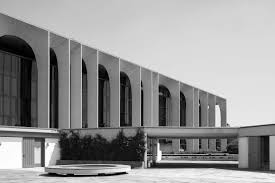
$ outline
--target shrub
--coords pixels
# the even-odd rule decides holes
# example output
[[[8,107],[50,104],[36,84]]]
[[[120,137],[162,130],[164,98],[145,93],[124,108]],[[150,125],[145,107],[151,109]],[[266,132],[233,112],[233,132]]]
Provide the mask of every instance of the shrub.
[[[60,132],[60,137],[59,141],[61,152],[61,160],[100,160],[123,161],[142,161],[144,157],[145,147],[145,141],[144,132],[138,129],[135,136],[131,137],[126,137],[122,130],[117,134],[116,138],[109,142],[105,138],[100,135],[96,134],[95,137],[88,135],[81,137],[78,132],[72,130],[67,132]]]

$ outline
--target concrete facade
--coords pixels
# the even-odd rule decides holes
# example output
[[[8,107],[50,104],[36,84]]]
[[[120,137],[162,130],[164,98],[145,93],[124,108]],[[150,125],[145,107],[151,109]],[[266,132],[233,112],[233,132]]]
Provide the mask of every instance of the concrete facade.
[[[50,120],[51,104],[49,99],[51,95],[50,82],[50,58],[49,53],[52,48],[57,56],[58,76],[58,129],[81,129],[83,118],[83,88],[82,84],[83,78],[83,62],[87,69],[87,128],[99,128],[98,123],[99,88],[98,77],[99,72],[98,68],[100,64],[105,68],[108,74],[110,86],[110,97],[109,108],[110,112],[109,127],[116,128],[120,128],[120,124],[121,106],[120,102],[121,92],[120,73],[123,72],[128,76],[131,86],[131,107],[131,120],[132,127],[142,127],[141,119],[143,119],[143,126],[148,127],[159,127],[159,112],[160,108],[159,97],[159,87],[163,86],[168,89],[170,96],[166,106],[166,126],[180,128],[180,111],[185,109],[186,117],[186,128],[190,127],[194,128],[215,127],[215,123],[220,123],[220,127],[226,127],[227,122],[226,117],[226,99],[216,95],[173,79],[151,70],[144,68],[118,57],[88,46],[77,41],[62,36],[55,33],[23,22],[2,14],[0,14],[0,38],[6,35],[10,35],[23,40],[29,45],[34,54],[38,72],[38,84],[37,88],[38,92],[37,110],[38,124],[35,128],[39,128],[50,129]],[[186,151],[194,152],[211,150],[212,151],[216,150],[216,146],[215,139],[208,140],[206,136],[202,140],[186,138]],[[1,156],[5,154],[9,148],[13,148],[17,144],[15,152],[19,152],[18,156],[23,156],[19,153],[22,143],[22,139],[3,135],[1,127],[0,135],[4,150],[0,148]],[[56,140],[43,137],[45,141],[45,165],[53,164],[53,159],[57,159]],[[172,140],[172,152],[180,152],[180,144],[179,137]],[[180,104],[180,92],[185,96],[186,108],[182,110]],[[221,121],[215,121],[216,112],[215,107],[217,104],[220,108]],[[226,140],[222,139],[222,151],[226,150]],[[141,90],[143,86],[143,101],[141,101]],[[20,167],[20,163],[13,166]]]

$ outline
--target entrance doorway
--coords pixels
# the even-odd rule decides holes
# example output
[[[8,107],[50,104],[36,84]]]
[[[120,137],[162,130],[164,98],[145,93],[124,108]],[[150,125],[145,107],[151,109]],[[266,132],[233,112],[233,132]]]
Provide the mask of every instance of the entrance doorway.
[[[45,140],[41,138],[31,138],[25,137],[27,138],[23,138],[23,168],[39,167],[43,167],[44,166],[45,154],[45,147],[44,142]]]

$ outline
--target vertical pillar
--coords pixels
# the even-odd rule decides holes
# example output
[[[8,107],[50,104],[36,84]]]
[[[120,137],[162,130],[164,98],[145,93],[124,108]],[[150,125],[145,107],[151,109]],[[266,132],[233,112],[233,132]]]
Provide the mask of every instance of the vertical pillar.
[[[59,87],[58,100],[58,121],[59,125],[58,125],[60,129],[66,129],[70,128],[70,43],[68,39],[61,37],[51,33],[50,36],[50,46],[54,51],[57,57],[58,69],[58,77],[59,81],[58,83]]]
[[[70,111],[71,117],[71,128],[82,128],[82,45],[76,42],[72,41],[70,41],[70,53],[71,73],[71,107]]]
[[[147,133],[144,133],[145,144],[144,145],[145,149],[144,156],[144,161],[143,159],[144,163],[144,168],[147,168],[148,165],[147,152],[148,147],[147,149],[148,146],[148,142]]]
[[[193,102],[194,100],[194,106],[193,110],[194,110],[193,114],[194,116],[193,127],[199,127],[199,90],[195,88],[194,89],[194,97]],[[193,151],[196,152],[200,151],[199,150],[199,139],[194,139]]]
[[[275,136],[270,136],[269,139],[269,150],[270,150],[269,154],[270,158],[269,156],[270,164],[270,170],[275,170]]]
[[[172,98],[172,114],[173,118],[171,119],[172,121],[172,126],[180,127],[180,82],[176,81],[174,81],[173,87],[169,87],[171,88]],[[172,149],[174,153],[178,153],[180,149],[180,139],[172,139]],[[172,82],[168,82],[171,83],[172,85]]]
[[[152,72],[144,68],[141,68],[141,78],[143,85],[143,120],[144,126],[148,126],[147,127],[152,125],[153,113],[153,106],[152,108],[153,102],[153,94],[152,77]]]
[[[153,119],[151,127],[152,126],[159,126],[159,74],[155,72],[152,72],[152,83],[153,89],[152,96],[153,102],[152,100],[153,104]]]
[[[50,66],[49,49],[50,45],[49,38],[50,40],[49,33],[50,32],[45,32],[45,34],[41,35],[41,39],[36,57],[37,64],[38,70],[38,127],[43,128],[48,128],[49,126],[49,105],[50,107],[49,98],[50,91],[49,88],[49,74]]]
[[[227,117],[226,100],[224,99],[220,102],[219,106],[220,104],[221,116],[221,127],[226,127],[227,125]],[[227,139],[221,139],[221,151],[226,151],[227,145]]]
[[[208,122],[210,128],[211,127],[215,127],[215,123],[216,115],[215,113],[216,99],[214,95],[208,94],[208,102],[209,108],[208,112],[209,124]],[[212,151],[216,151],[216,139],[209,139],[209,150]]]
[[[239,151],[238,158],[239,163],[238,166],[240,168],[249,168],[248,165],[248,157],[249,153],[248,144],[248,137],[239,137],[238,140],[238,147]]]
[[[202,91],[200,91],[199,94],[199,96],[201,104],[201,121],[202,127],[207,127],[208,125],[208,100],[207,93]],[[201,139],[202,150],[205,151],[209,150],[208,149],[208,139]]]
[[[160,146],[159,141],[158,139],[153,139],[152,142],[152,158],[153,164],[154,164],[160,161],[161,159],[162,154],[160,150]]]
[[[83,60],[85,61],[87,70],[87,74],[88,94],[87,98],[88,108],[87,112],[88,116],[88,128],[98,128],[98,54],[97,50],[95,50],[86,46],[83,46],[82,52]]]

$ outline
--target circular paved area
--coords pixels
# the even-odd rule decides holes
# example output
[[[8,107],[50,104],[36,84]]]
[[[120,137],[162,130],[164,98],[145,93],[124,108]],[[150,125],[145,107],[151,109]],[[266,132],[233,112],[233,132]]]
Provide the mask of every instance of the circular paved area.
[[[161,168],[139,169],[135,169],[131,170],[128,174],[124,174],[111,176],[77,176],[73,177],[61,176],[51,176],[45,173],[43,168],[35,168],[33,169],[2,170],[0,170],[0,182],[11,183],[30,183],[28,182],[37,183],[78,183],[97,182],[101,182],[110,183],[117,182],[121,183],[125,182],[138,182],[142,183],[155,182],[169,182],[174,183],[181,182],[188,183],[186,182],[195,183],[221,183],[254,183],[258,182],[273,183],[275,182],[275,174],[271,172],[256,172],[252,171],[232,170],[227,169],[207,168]]]

